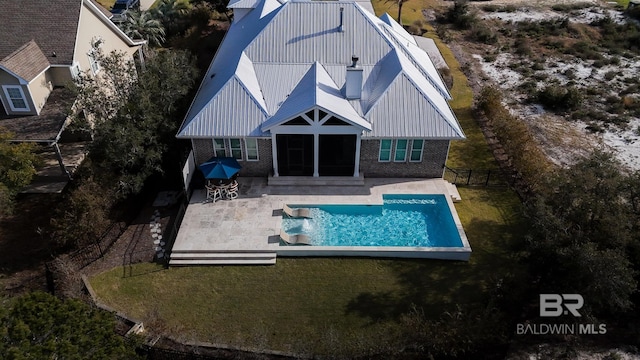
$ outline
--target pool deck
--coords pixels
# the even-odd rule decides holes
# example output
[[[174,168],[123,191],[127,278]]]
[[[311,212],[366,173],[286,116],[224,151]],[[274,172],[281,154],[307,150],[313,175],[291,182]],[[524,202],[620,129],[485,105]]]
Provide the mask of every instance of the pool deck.
[[[364,186],[279,186],[267,185],[267,178],[239,178],[239,197],[233,200],[220,200],[213,203],[205,201],[205,190],[194,191],[171,252],[170,265],[174,265],[267,264],[274,264],[277,256],[401,256],[392,248],[371,248],[377,255],[371,255],[370,251],[358,252],[345,247],[343,252],[326,253],[327,249],[311,246],[279,246],[279,236],[283,204],[382,204],[382,194],[445,194],[455,222],[458,228],[465,247],[460,249],[442,248],[418,248],[431,249],[432,253],[421,256],[403,256],[407,257],[422,257],[467,260],[471,251],[453,203],[452,196],[457,196],[454,186],[441,179],[410,179],[366,178]],[[312,248],[321,252],[312,253]]]

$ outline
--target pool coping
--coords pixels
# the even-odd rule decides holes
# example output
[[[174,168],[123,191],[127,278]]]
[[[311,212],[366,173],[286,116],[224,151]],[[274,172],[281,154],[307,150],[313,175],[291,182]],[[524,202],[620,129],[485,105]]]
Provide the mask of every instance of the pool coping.
[[[390,178],[365,178],[365,186],[276,186],[267,184],[267,178],[238,178],[240,186],[239,198],[207,203],[205,190],[196,189],[191,196],[172,248],[166,250],[170,256],[169,266],[216,265],[242,265],[275,264],[278,256],[314,256],[359,257],[426,258],[468,261],[471,253],[471,248],[454,205],[449,183],[442,179]],[[385,247],[309,247],[280,246],[280,236],[283,204],[315,205],[339,204],[383,205],[383,194],[444,194],[462,241],[463,247],[432,248],[426,247],[405,248]]]
[[[294,245],[280,245],[276,251],[277,256],[289,257],[326,257],[339,256],[344,257],[415,258],[449,260],[468,261],[472,252],[471,248],[452,199],[449,194],[436,193],[413,193],[410,195],[443,195],[446,201],[450,212],[461,240],[463,246],[445,247],[407,247],[375,246],[336,246]],[[343,204],[323,203],[297,203],[287,203],[287,205],[304,206],[341,205]],[[384,205],[383,195],[397,195],[394,193],[385,193],[380,196],[379,202],[372,202],[364,204],[353,203],[348,205]]]

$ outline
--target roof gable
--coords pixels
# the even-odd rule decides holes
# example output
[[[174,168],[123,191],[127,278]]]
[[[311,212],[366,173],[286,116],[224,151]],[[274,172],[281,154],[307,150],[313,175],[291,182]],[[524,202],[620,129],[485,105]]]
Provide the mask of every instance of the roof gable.
[[[39,74],[50,66],[49,62],[36,43],[32,40],[31,40],[17,50],[0,61],[0,66],[4,68],[27,82],[31,81]]]
[[[317,107],[338,117],[350,124],[361,128],[364,130],[371,130],[371,125],[359,115],[351,105],[343,96],[341,92],[321,64],[315,62],[310,68],[276,113],[266,122],[262,126],[262,131],[267,131],[297,116]]]

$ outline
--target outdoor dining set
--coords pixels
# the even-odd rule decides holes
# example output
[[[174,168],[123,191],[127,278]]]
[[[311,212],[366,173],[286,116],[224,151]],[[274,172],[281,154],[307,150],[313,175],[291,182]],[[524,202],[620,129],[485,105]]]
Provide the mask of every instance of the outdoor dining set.
[[[223,199],[232,200],[238,197],[238,186],[237,177],[241,167],[235,158],[231,157],[214,157],[199,165],[199,168],[202,172],[207,182],[205,186],[206,192],[206,202],[215,202]]]

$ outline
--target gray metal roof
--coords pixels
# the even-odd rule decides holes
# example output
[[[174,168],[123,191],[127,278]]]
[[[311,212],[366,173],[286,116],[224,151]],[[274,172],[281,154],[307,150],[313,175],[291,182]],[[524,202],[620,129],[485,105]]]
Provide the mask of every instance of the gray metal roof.
[[[313,106],[320,107],[365,129],[362,136],[391,137],[417,137],[449,139],[464,138],[464,134],[447,102],[450,95],[428,55],[417,46],[413,38],[388,16],[379,19],[353,1],[320,1],[298,0],[281,3],[277,0],[241,0],[234,2],[235,6],[252,9],[243,17],[232,24],[205,77],[177,136],[183,138],[269,135],[264,130]],[[341,92],[352,55],[356,55],[363,70],[363,87],[362,98],[358,100],[346,100]],[[309,81],[311,69],[316,80]],[[308,96],[300,95],[301,91],[309,92]]]

